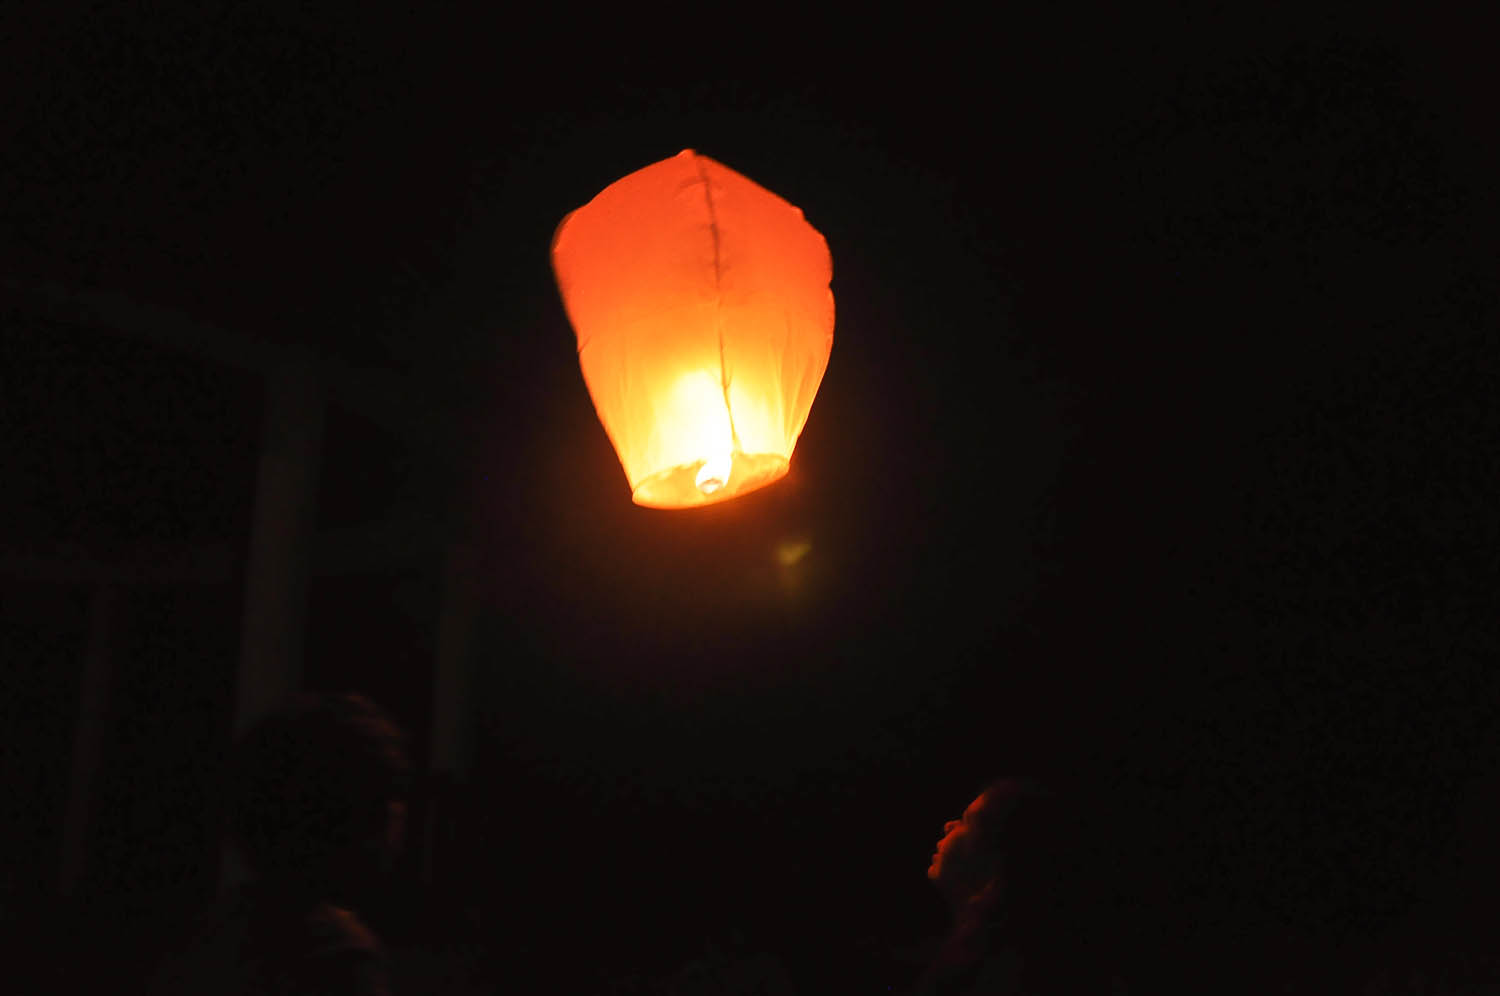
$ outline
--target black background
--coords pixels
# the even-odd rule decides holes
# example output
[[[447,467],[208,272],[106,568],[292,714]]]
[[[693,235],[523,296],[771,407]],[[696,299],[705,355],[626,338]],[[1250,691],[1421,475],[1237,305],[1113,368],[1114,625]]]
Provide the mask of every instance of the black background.
[[[1085,779],[1118,820],[1141,960],[1165,974],[1259,981],[1273,950],[1356,951],[1401,922],[1454,856],[1458,807],[1495,767],[1495,143],[1476,25],[1192,13],[777,21],[768,11],[664,14],[325,13],[199,4],[38,9],[6,46],[2,270],[17,281],[97,288],[393,378],[401,431],[331,406],[316,519],[324,530],[398,518],[473,542],[481,588],[473,771],[449,797],[434,886],[409,889],[380,920],[394,947],[433,948],[439,909],[470,908],[484,972],[587,990],[672,969],[735,929],[787,960],[803,989],[851,992],[902,980],[891,951],[942,928],[922,870],[940,829],[990,776],[1029,770]],[[833,355],[787,479],[746,499],[686,514],[637,509],[587,396],[546,254],[556,221],[616,178],[691,146],[798,204],[831,245],[838,315]],[[263,400],[256,380],[190,353],[44,318],[8,305],[0,366],[5,477],[0,537],[8,551],[117,551],[141,544],[223,543],[244,556]],[[39,923],[127,922],[134,967],[215,875],[206,811],[229,719],[242,587],[141,585],[122,593],[108,741],[83,902]],[[13,760],[8,913],[46,907],[61,823],[88,591],[13,573],[4,580],[6,737]],[[426,754],[442,564],[314,579],[306,665],[310,685],[364,689],[399,715]],[[787,541],[810,550],[790,569],[775,558]]]

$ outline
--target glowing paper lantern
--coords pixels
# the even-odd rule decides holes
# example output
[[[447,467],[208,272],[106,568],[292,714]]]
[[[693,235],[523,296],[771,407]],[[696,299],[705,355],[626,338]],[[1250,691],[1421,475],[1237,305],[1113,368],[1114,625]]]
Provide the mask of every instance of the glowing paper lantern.
[[[564,303],[577,337],[580,365],[597,413],[617,452],[637,505],[682,509],[728,499],[764,486],[784,475],[830,356],[834,320],[830,255],[825,241],[796,207],[717,162],[688,150],[617,180],[561,222],[552,241],[552,262]]]

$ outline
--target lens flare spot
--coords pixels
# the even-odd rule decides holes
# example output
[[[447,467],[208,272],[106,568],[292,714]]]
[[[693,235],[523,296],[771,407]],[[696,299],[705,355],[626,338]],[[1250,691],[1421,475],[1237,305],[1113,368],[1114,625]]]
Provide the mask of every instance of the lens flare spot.
[[[803,559],[811,549],[811,543],[803,538],[796,540],[785,540],[778,544],[776,550],[776,561],[784,567],[791,567]]]

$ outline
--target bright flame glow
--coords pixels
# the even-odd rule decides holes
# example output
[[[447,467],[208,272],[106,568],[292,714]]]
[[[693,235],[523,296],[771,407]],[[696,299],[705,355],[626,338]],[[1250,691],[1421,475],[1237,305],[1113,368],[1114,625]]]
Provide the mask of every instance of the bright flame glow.
[[[722,456],[726,459],[733,449],[733,436],[721,378],[717,371],[701,369],[676,376],[669,392],[656,404],[654,429],[656,440],[652,463],[659,469]]]
[[[703,494],[710,495],[722,488],[729,478],[732,465],[732,456],[726,453],[711,457],[705,461],[696,476],[695,483]]]

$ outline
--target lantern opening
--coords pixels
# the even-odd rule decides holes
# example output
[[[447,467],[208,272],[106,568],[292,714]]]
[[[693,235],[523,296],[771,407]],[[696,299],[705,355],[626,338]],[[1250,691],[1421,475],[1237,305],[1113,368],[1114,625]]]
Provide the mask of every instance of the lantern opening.
[[[728,470],[720,486],[711,489],[704,486],[713,473],[712,460],[694,462],[676,466],[647,477],[633,491],[632,500],[641,506],[665,509],[677,509],[708,505],[731,499],[769,484],[783,477],[788,471],[789,462],[778,454],[737,452],[724,455]],[[706,468],[710,475],[703,475]]]

